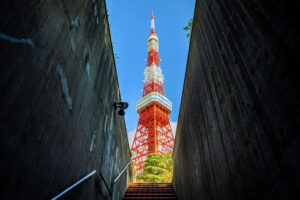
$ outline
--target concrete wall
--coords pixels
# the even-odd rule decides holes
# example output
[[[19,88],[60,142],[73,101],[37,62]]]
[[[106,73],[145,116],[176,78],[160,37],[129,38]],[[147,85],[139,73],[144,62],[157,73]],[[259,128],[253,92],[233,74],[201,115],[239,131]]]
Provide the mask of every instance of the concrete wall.
[[[299,35],[296,31],[299,8],[299,4],[288,1],[232,0],[198,0],[196,4],[193,27],[179,117],[173,157],[174,161],[174,174],[173,183],[177,196],[181,199],[231,199],[299,199],[300,178],[299,139],[300,122],[299,117],[300,100],[299,95],[299,51],[295,48],[299,43]]]
[[[0,125],[0,193],[1,199],[49,199],[95,169],[100,170],[110,183],[130,158],[130,152],[124,120],[113,108],[113,102],[121,99],[113,54],[105,3],[105,0],[46,0],[42,1],[36,0],[24,1],[1,0],[0,13],[1,20],[0,25]],[[71,192],[64,199],[105,199],[108,194],[102,183],[98,184],[95,176]],[[126,189],[127,180],[131,178],[126,174],[121,178],[116,190],[115,198],[120,200]]]

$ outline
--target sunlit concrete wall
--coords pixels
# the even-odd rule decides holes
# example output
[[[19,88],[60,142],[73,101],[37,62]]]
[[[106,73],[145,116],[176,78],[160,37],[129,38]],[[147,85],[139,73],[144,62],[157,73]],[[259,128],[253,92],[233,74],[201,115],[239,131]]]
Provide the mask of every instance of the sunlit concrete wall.
[[[299,34],[295,31],[298,26],[298,20],[299,4],[288,1],[230,0],[198,0],[196,4],[193,27],[183,91],[174,149],[174,174],[173,183],[177,196],[181,199],[202,199],[231,199],[299,199],[300,178],[299,137],[300,124],[299,119],[300,100],[299,95],[299,53],[295,46],[299,44]]]
[[[62,1],[46,0],[15,1],[5,0],[0,2],[0,64],[0,139],[0,199],[49,199],[95,169],[102,172],[109,184],[130,159],[130,152],[124,119],[113,108],[113,102],[121,99],[115,65],[105,4],[104,0],[66,0]],[[102,182],[98,184],[96,175],[66,195],[67,199],[107,199],[108,193]],[[115,188],[115,199],[120,199],[123,195],[130,178],[129,174],[134,175],[131,168],[129,173],[124,174]]]

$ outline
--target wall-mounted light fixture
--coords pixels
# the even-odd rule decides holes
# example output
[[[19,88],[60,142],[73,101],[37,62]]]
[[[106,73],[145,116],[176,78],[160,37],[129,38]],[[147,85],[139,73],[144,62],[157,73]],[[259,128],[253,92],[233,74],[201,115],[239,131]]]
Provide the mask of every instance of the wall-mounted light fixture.
[[[128,103],[126,102],[114,102],[114,106],[115,110],[119,109],[118,114],[122,116],[125,114],[124,109],[126,109],[128,107]]]

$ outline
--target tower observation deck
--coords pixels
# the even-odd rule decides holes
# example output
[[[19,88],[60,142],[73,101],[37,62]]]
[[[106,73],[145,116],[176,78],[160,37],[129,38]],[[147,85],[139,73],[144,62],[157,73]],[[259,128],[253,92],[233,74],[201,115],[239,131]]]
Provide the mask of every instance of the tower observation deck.
[[[159,47],[158,38],[155,32],[154,21],[154,17],[152,12],[151,21],[151,32],[148,38],[147,46],[148,48],[148,55],[146,68],[144,72],[144,85],[142,97],[136,102],[136,108],[139,115],[139,119],[131,149],[132,153],[133,153],[132,158],[135,168],[138,174],[141,174],[143,170],[143,165],[149,153],[154,153],[165,154],[173,152],[174,138],[169,119],[169,115],[172,110],[172,103],[165,95],[163,84],[164,84],[164,77],[162,73],[158,51]]]

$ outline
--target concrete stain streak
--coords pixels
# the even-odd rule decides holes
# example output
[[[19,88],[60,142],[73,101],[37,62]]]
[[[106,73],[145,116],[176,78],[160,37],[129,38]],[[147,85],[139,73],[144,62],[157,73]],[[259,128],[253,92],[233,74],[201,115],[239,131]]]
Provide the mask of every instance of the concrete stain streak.
[[[111,117],[109,128],[109,131],[112,131],[113,127],[114,111],[113,110]]]
[[[74,39],[72,36],[70,40],[72,52],[73,54],[75,51],[75,44]]]
[[[98,13],[97,12],[97,6],[95,4],[94,9],[94,14],[96,17]]]
[[[32,40],[27,38],[22,38],[20,39],[12,37],[6,34],[0,32],[0,39],[6,40],[11,42],[14,43],[21,43],[30,45],[33,48],[35,48],[35,46]]]
[[[92,136],[92,139],[90,145],[89,151],[92,152],[93,149],[95,145],[95,142],[96,136],[95,131]]]
[[[73,20],[71,20],[71,26],[78,28],[79,28],[79,16],[78,16]]]
[[[86,64],[86,72],[88,76],[88,79],[90,79],[90,65],[88,61]]]
[[[62,67],[59,65],[57,65],[56,69],[60,77],[62,86],[62,90],[65,97],[66,102],[68,106],[69,110],[72,110],[72,99],[69,94],[69,90],[67,82],[67,79],[64,72],[63,71]]]
[[[106,114],[104,125],[104,131],[106,131],[108,119],[108,116]]]

